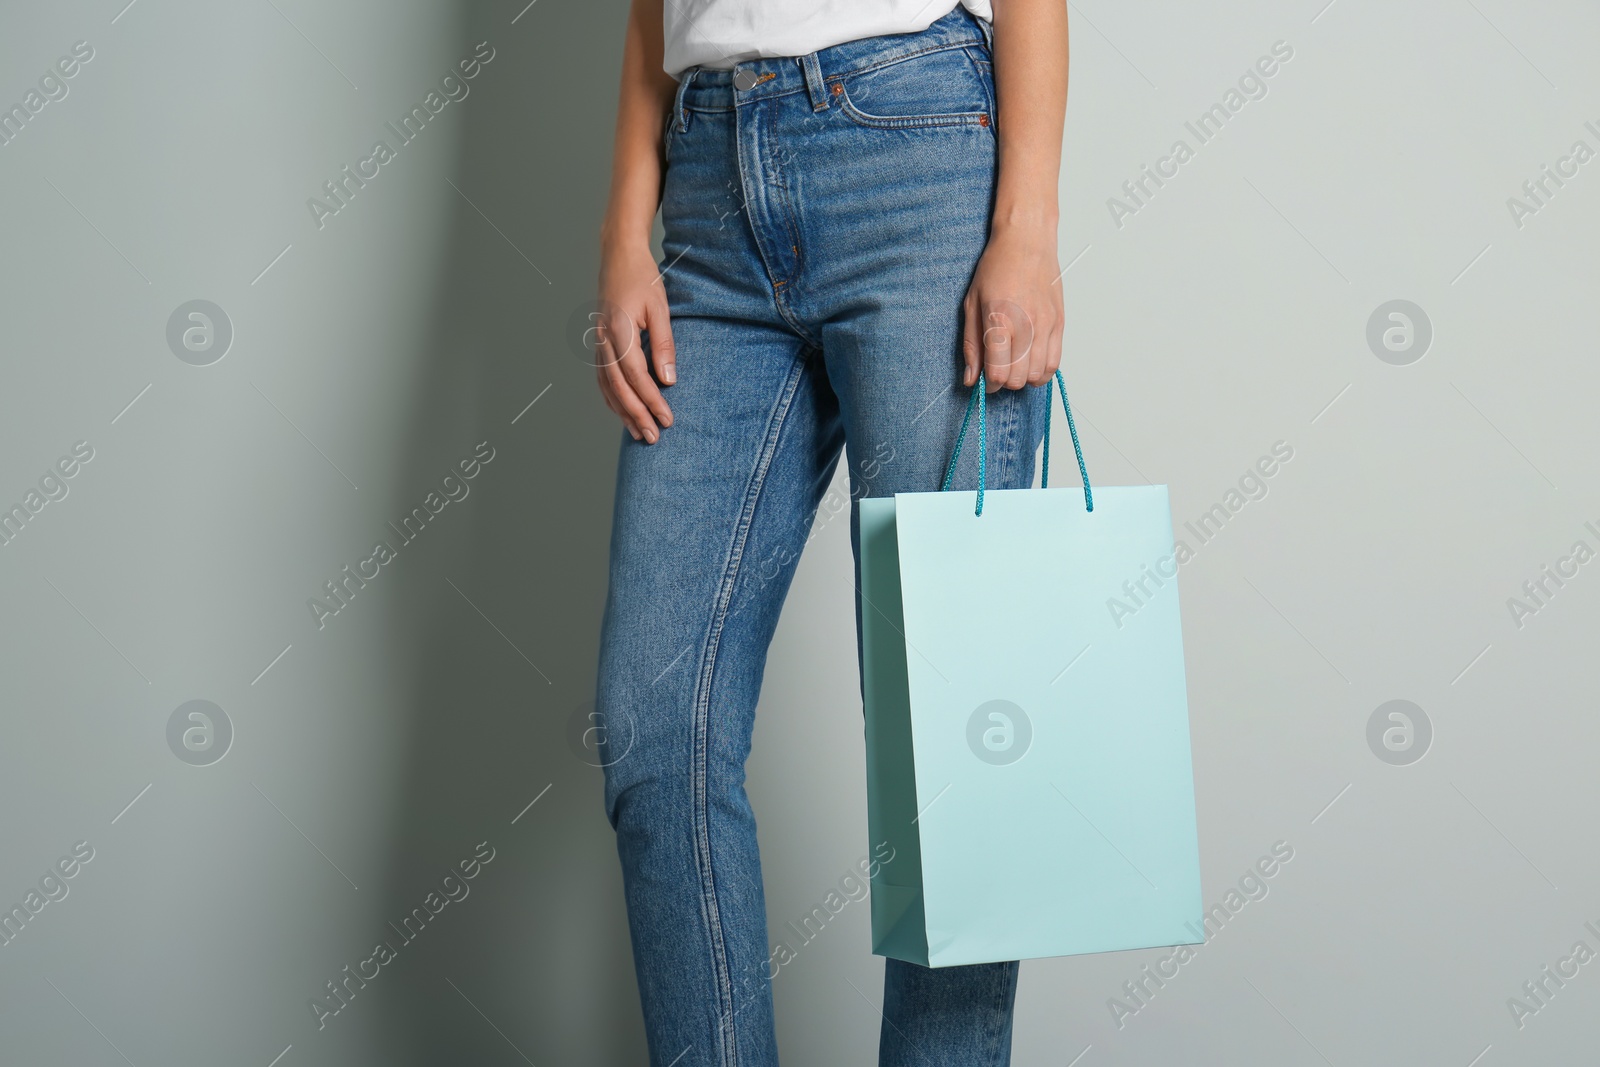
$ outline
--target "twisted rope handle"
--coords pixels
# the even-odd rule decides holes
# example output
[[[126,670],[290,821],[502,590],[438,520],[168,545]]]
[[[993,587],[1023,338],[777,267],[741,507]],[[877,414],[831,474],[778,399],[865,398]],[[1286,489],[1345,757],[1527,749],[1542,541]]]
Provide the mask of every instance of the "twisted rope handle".
[[[975,405],[978,411],[978,455],[979,477],[975,515],[982,516],[986,476],[986,395],[984,374],[980,371],[977,381],[973,387],[948,467],[940,491],[949,491]],[[1041,474],[1041,488],[1048,488],[1051,410],[1050,393],[1052,386],[1059,387],[1062,401],[1083,485],[1087,512],[1093,510],[1092,489],[1061,372],[1057,369],[1051,381],[1047,383],[1047,398],[1044,431],[1044,445]]]

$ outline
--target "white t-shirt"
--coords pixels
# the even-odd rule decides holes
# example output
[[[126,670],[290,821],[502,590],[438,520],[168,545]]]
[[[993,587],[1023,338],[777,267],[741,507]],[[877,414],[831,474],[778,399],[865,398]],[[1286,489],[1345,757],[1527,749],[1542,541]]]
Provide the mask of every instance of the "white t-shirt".
[[[804,55],[840,43],[878,35],[919,32],[961,5],[976,16],[992,21],[991,0],[666,0],[664,7],[664,70],[675,78],[691,66],[726,69],[751,59]]]

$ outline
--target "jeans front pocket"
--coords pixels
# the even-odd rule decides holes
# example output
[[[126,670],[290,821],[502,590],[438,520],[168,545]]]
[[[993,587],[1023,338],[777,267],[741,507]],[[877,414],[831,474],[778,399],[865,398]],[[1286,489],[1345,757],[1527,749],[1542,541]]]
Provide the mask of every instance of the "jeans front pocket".
[[[987,51],[963,46],[946,48],[892,61],[829,80],[829,92],[845,117],[860,126],[876,129],[909,129],[939,127],[991,126],[994,96]]]

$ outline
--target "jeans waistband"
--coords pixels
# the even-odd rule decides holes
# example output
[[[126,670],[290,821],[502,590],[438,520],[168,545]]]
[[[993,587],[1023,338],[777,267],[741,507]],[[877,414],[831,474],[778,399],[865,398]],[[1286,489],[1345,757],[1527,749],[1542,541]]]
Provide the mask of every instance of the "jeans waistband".
[[[974,46],[991,47],[990,25],[958,4],[951,12],[919,32],[868,37],[831,46],[803,56],[777,57],[744,61],[732,70],[694,67],[682,72],[676,106],[681,116],[683,109],[722,110],[795,92],[810,92],[812,105],[819,110],[827,105],[823,89],[826,81],[923,54],[953,48]]]

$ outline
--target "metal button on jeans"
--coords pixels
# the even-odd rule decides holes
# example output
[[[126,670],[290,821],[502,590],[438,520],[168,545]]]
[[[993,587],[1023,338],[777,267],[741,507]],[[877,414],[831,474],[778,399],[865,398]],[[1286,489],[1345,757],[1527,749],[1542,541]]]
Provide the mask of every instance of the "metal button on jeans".
[[[737,90],[746,91],[754,87],[759,80],[753,71],[744,68],[740,68],[735,71],[733,78],[733,83]]]

